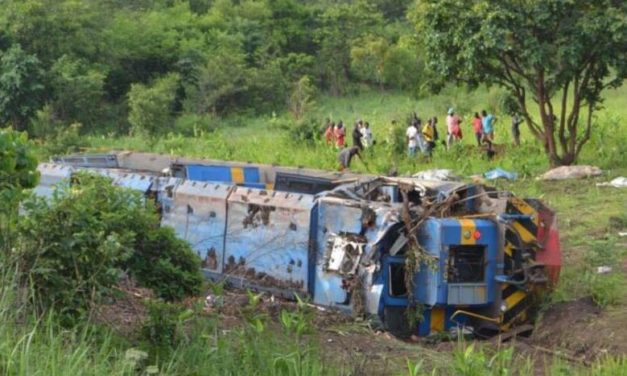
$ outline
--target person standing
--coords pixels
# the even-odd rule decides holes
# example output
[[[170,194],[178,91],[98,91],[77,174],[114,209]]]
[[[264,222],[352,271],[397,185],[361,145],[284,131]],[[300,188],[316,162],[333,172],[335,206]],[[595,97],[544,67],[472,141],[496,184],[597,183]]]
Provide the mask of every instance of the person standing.
[[[423,153],[425,152],[426,148],[426,144],[423,136],[421,131],[422,127],[422,123],[420,118],[418,118],[413,121],[414,125],[414,126],[417,130],[416,140],[417,142],[417,149],[418,149]]]
[[[363,150],[362,138],[362,134],[361,130],[362,126],[362,122],[360,119],[359,121],[355,123],[352,133],[352,137],[353,145],[354,146],[358,147],[360,151]]]
[[[433,149],[435,146],[435,130],[434,123],[433,119],[429,119],[422,129],[421,132],[425,142],[425,148],[424,153],[429,157],[431,157]]]
[[[472,122],[472,126],[476,139],[478,146],[481,146],[482,136],[482,119],[479,113],[475,112],[474,115]]]
[[[338,161],[340,165],[339,171],[343,171],[349,168],[353,158],[355,155],[361,158],[360,149],[356,146],[351,146],[353,147],[348,147],[341,150],[338,155]]]
[[[409,157],[413,157],[416,155],[417,143],[418,128],[416,126],[416,121],[412,121],[412,122],[409,126],[406,131],[406,137],[408,148],[408,153]]]
[[[461,130],[460,126],[461,120],[457,114],[456,115],[453,108],[449,108],[446,119],[447,127],[447,137],[446,141],[447,149],[450,148],[454,140],[458,140],[461,139]]]
[[[512,117],[511,129],[513,141],[514,146],[520,146],[520,131],[519,127],[522,122],[522,120],[518,114],[514,114]]]
[[[372,132],[370,128],[369,122],[365,122],[364,126],[361,128],[362,140],[362,145],[366,148],[367,148],[373,145],[373,137]]]
[[[334,133],[335,127],[335,123],[331,121],[327,124],[325,131],[324,132],[324,137],[327,145],[331,145],[334,144],[335,138]]]
[[[340,120],[336,126],[334,130],[334,134],[336,143],[336,147],[342,149],[345,145],[345,131],[344,126],[342,121]]]
[[[494,138],[494,125],[497,119],[491,114],[488,114],[486,110],[482,110],[482,124],[483,140],[488,143],[489,149],[491,149]]]

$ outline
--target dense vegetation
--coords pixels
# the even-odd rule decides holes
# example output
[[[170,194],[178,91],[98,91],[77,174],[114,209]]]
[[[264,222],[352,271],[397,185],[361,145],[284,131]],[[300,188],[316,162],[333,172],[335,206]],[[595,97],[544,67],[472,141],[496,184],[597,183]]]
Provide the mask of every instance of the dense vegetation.
[[[255,1],[154,0],[132,1],[50,0],[7,0],[0,11],[0,115],[17,129],[27,129],[38,136],[48,136],[73,123],[81,123],[83,132],[112,132],[123,134],[145,131],[153,134],[171,131],[175,127],[210,127],[215,116],[238,112],[265,113],[285,108],[289,102],[291,89],[304,77],[308,77],[316,88],[340,95],[353,92],[363,85],[417,91],[422,80],[420,59],[412,28],[405,19],[405,11],[410,1],[351,1],[341,2],[281,0]]]

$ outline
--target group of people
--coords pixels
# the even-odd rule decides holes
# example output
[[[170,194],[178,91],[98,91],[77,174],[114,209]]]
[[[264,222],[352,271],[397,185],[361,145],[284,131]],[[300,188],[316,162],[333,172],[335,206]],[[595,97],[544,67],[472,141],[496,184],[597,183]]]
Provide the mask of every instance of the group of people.
[[[324,138],[328,146],[329,145],[333,145],[340,150],[346,146],[346,128],[341,120],[337,124],[329,119],[327,119],[324,131]],[[362,150],[373,145],[374,144],[373,135],[369,123],[361,120],[358,120],[354,125],[351,135],[353,141],[352,145],[357,147]]]
[[[406,131],[408,150],[408,155],[413,158],[419,149],[424,155],[431,156],[434,149],[439,138],[437,127],[437,117],[430,118],[423,126],[420,120],[415,114]],[[485,110],[483,110],[480,115],[476,112],[472,120],[471,124],[478,146],[487,145],[487,151],[490,158],[494,153],[493,147],[494,133],[494,125],[497,119]],[[444,145],[448,149],[455,143],[463,140],[462,119],[456,112],[454,108],[448,108],[446,119],[446,138]],[[519,143],[519,133],[518,128],[520,121],[516,116],[512,126],[517,130],[515,141],[517,146]]]
[[[430,156],[436,145],[436,142],[439,138],[437,127],[437,117],[429,118],[423,126],[421,119],[414,113],[411,121],[406,131],[406,135],[408,144],[408,153],[410,157],[414,157],[418,149],[425,155]],[[395,123],[393,120],[393,126]]]
[[[327,145],[333,145],[340,150],[338,157],[341,171],[349,167],[354,156],[361,157],[361,151],[375,144],[369,123],[358,119],[351,132],[352,146],[348,147],[346,143],[346,128],[341,120],[337,123],[327,119],[324,131],[324,135]],[[440,137],[437,129],[438,117],[429,118],[423,125],[422,121],[414,112],[405,133],[409,157],[415,157],[418,151],[430,158]],[[486,145],[486,152],[489,159],[496,155],[493,147],[494,135],[494,128],[497,118],[486,110],[475,112],[470,124],[478,146]],[[448,108],[446,119],[446,139],[442,142],[447,150],[463,139],[462,124],[463,120],[456,112],[454,108]],[[512,118],[512,136],[514,145],[518,146],[520,142],[520,132],[519,127],[523,120],[515,114]],[[391,126],[396,127],[395,119]]]

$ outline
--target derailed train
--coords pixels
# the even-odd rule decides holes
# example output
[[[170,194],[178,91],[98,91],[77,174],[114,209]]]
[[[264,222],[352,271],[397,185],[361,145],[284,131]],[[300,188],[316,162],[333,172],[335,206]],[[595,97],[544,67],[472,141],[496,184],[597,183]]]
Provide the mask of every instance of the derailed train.
[[[538,200],[517,198],[510,193],[481,185],[449,181],[427,181],[403,177],[383,177],[254,164],[180,158],[155,154],[128,152],[114,152],[109,154],[62,156],[40,165],[41,181],[34,193],[48,197],[57,184],[68,184],[73,173],[86,170],[110,177],[113,184],[138,190],[157,202],[160,209],[162,225],[173,227],[178,236],[188,241],[203,261],[203,270],[209,278],[227,281],[231,285],[292,297],[296,294],[307,297],[315,304],[355,314],[365,314],[380,318],[386,329],[398,335],[416,334],[421,336],[462,328],[483,336],[512,331],[531,322],[539,298],[557,282],[561,255],[555,214]]]

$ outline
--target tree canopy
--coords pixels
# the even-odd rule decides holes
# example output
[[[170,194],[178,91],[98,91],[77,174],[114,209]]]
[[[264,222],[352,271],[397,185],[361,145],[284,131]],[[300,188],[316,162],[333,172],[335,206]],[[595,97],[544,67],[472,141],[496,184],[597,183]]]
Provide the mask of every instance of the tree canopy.
[[[45,117],[41,122],[53,123],[50,129],[81,123],[81,132],[126,133],[149,120],[151,130],[168,131],[174,117],[185,116],[207,117],[228,115],[239,112],[267,113],[288,109],[291,89],[306,75],[316,89],[338,95],[351,92],[360,85],[375,85],[379,88],[415,90],[415,78],[401,76],[419,63],[414,43],[407,43],[415,34],[404,15],[410,0],[397,1],[381,0],[310,1],[290,0],[152,0],[148,1],[38,0],[5,0],[0,12],[0,121],[20,129],[29,128],[34,116]],[[173,95],[172,104],[157,109]],[[159,104],[147,104],[152,98],[158,99]]]
[[[509,90],[514,99],[532,134],[542,142],[552,165],[570,164],[574,162],[593,131],[594,112],[602,102],[603,90],[621,85],[627,75],[627,2],[607,0],[548,0],[544,1],[480,0],[465,1],[455,0],[419,0],[412,14],[425,49],[428,67],[439,80],[433,83],[459,82],[475,86],[480,84],[499,85]],[[534,115],[535,105],[538,109]]]

